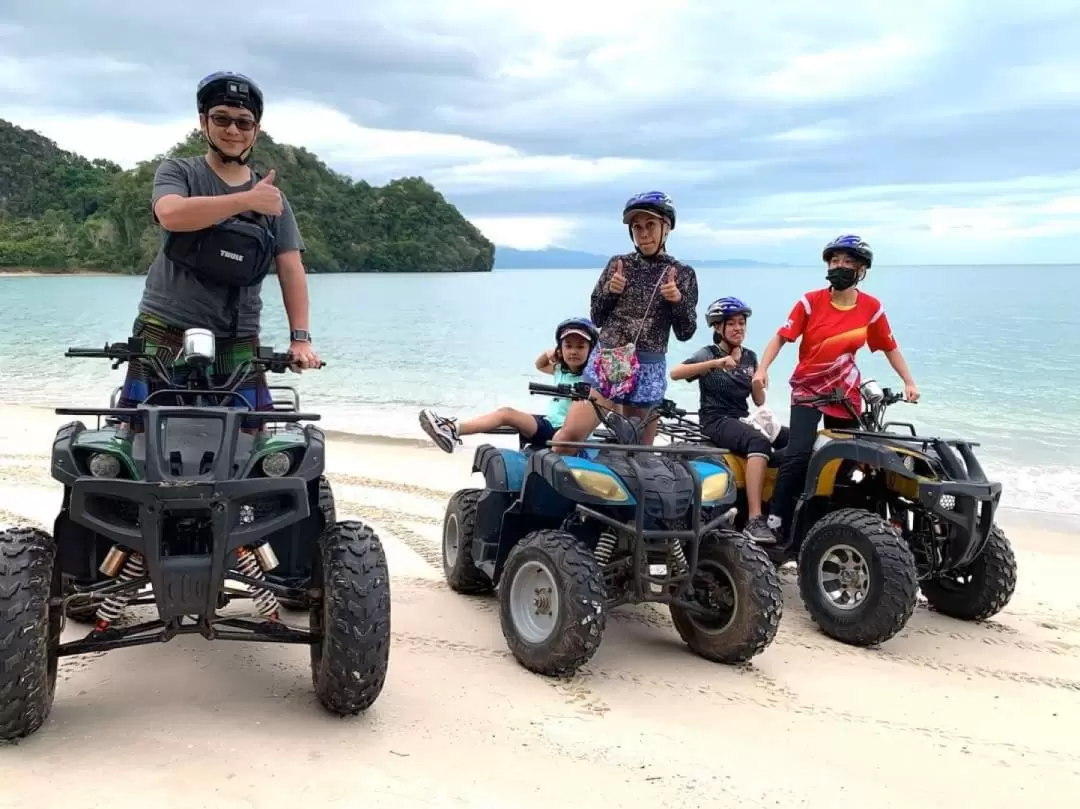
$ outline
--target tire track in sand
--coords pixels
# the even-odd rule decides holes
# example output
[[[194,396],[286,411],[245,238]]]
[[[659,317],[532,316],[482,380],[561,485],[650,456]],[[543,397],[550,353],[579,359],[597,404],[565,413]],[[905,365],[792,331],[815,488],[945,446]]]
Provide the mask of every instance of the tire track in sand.
[[[984,756],[1000,763],[1003,752],[1016,756],[1015,764],[1032,764],[1024,758],[1050,759],[1068,766],[1080,775],[1077,757],[1073,754],[1049,748],[1037,748],[1008,741],[982,738],[948,730],[866,715],[800,701],[792,691],[771,678],[755,672],[750,668],[727,667],[728,671],[751,678],[756,687],[755,691],[744,691],[652,677],[625,670],[616,670],[588,665],[579,670],[578,677],[629,685],[644,691],[655,690],[695,694],[715,703],[784,711],[805,717],[832,720],[860,726],[871,726],[885,731],[915,735],[928,739],[943,747]],[[402,646],[420,653],[430,652],[458,654],[487,659],[513,661],[512,652],[418,634],[394,632],[394,637]]]

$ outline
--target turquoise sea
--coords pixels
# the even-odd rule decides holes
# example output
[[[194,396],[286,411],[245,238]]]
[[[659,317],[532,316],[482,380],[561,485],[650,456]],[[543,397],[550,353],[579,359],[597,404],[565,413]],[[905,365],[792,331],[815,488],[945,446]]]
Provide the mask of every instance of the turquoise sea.
[[[1080,516],[1080,266],[920,266],[874,268],[864,288],[882,299],[923,395],[919,405],[896,405],[895,418],[917,422],[921,432],[964,436],[980,441],[983,463],[1005,486],[1004,503],[1010,507]],[[554,325],[564,317],[588,313],[588,297],[600,268],[460,274],[348,274],[311,277],[312,331],[327,368],[286,379],[299,388],[305,408],[323,412],[325,427],[359,434],[424,438],[415,419],[418,408],[429,405],[446,414],[470,415],[504,404],[539,412],[548,402],[527,394],[536,355],[551,343]],[[140,277],[0,277],[0,403],[102,405],[124,374],[103,360],[65,359],[62,352],[70,345],[96,346],[128,336],[144,279]],[[825,285],[822,269],[814,267],[697,270],[702,297],[699,312],[715,297],[735,293],[754,307],[747,344],[759,352],[802,292]],[[264,284],[263,342],[285,347],[288,331],[276,282]],[[787,418],[787,384],[797,351],[789,345],[772,368],[770,406]],[[861,354],[863,372],[889,386],[900,385],[882,356]],[[678,362],[710,338],[702,315],[698,333],[688,344],[672,342],[668,362]],[[696,409],[696,386],[673,382],[668,395],[683,405]]]

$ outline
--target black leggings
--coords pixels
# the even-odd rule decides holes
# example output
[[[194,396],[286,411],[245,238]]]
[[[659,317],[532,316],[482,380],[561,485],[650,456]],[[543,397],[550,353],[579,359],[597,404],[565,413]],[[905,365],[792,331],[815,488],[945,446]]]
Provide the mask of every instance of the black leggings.
[[[800,491],[803,487],[822,415],[816,408],[797,405],[791,408],[788,444],[780,465],[770,511],[770,516],[777,516],[782,520],[784,532],[790,532],[790,522]],[[842,418],[824,415],[824,428],[848,428],[857,426],[857,422],[849,418]]]
[[[723,417],[702,425],[702,431],[716,447],[725,448],[738,456],[747,457],[759,456],[767,459],[771,458],[773,450],[784,448],[789,440],[788,429],[782,427],[775,441],[771,443],[761,431],[735,417]]]

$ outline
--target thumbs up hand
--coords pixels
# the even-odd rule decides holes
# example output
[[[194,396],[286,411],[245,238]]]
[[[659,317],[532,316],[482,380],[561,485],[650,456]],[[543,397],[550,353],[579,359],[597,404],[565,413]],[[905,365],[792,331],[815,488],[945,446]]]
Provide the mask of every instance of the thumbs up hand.
[[[267,174],[246,193],[251,210],[267,215],[276,216],[280,215],[283,209],[281,192],[274,184],[275,170],[271,169]]]
[[[660,289],[662,297],[670,303],[677,303],[682,299],[682,295],[676,284],[676,268],[672,264],[668,271],[667,277]]]
[[[614,273],[609,280],[608,287],[608,291],[617,295],[621,294],[625,290],[626,280],[623,271],[622,259],[617,259]]]

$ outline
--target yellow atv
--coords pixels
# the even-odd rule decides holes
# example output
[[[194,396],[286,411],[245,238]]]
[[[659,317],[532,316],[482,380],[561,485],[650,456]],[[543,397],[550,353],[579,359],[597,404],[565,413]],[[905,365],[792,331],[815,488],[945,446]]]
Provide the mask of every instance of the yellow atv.
[[[993,520],[1003,491],[1000,483],[988,480],[973,451],[976,441],[919,436],[911,423],[885,421],[886,409],[904,398],[868,379],[862,386],[863,411],[857,414],[840,391],[804,403],[816,407],[845,403],[860,425],[853,429],[821,429],[810,460],[806,481],[795,510],[788,545],[765,549],[776,564],[797,560],[800,595],[811,617],[828,636],[859,647],[880,644],[897,634],[912,616],[920,588],[932,609],[961,620],[983,620],[1000,612],[1009,602],[1016,587],[1016,561],[1008,539]],[[734,474],[739,492],[731,520],[740,531],[746,520],[745,459],[729,453],[722,458]],[[671,419],[660,428],[676,443],[709,443],[693,420]],[[770,462],[763,493],[763,509],[767,514],[783,449]]]

